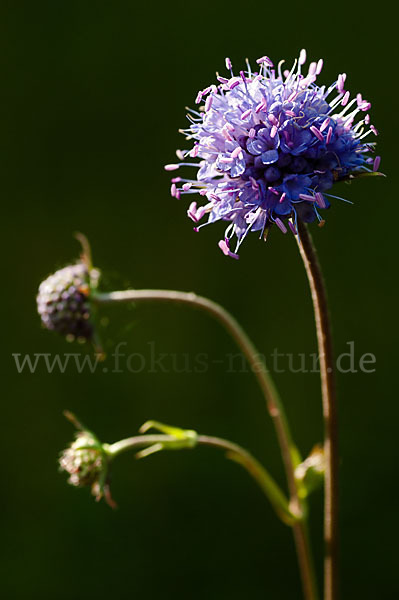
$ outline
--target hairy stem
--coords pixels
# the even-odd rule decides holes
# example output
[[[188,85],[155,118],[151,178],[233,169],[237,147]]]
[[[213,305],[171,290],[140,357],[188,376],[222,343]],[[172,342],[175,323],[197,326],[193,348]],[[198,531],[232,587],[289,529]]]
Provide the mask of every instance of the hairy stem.
[[[101,304],[111,304],[119,302],[156,302],[184,304],[204,311],[209,314],[219,322],[233,338],[246,358],[259,384],[266,402],[267,407],[274,424],[285,468],[290,497],[290,511],[299,520],[293,524],[294,535],[304,591],[306,600],[317,600],[317,594],[313,563],[305,525],[306,512],[298,494],[298,488],[295,476],[295,468],[299,462],[299,454],[293,442],[289,426],[282,403],[276,388],[269,374],[254,345],[246,333],[237,321],[228,311],[218,304],[204,297],[199,296],[194,293],[168,290],[128,290],[106,293],[96,293],[92,299]]]
[[[331,330],[326,291],[321,269],[313,242],[306,225],[299,221],[297,239],[300,252],[304,264],[310,287],[314,310],[319,354],[324,424],[325,435],[324,439],[325,469],[324,524],[325,559],[324,564],[324,600],[337,600],[338,594],[338,437],[336,392]]]

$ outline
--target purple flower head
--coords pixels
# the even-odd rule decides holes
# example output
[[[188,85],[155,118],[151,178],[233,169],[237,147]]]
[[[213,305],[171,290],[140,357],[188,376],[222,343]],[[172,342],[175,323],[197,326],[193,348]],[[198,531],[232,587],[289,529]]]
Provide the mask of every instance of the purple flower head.
[[[248,62],[246,71],[234,76],[230,59],[226,59],[226,66],[230,73],[229,77],[218,76],[218,85],[212,85],[197,93],[196,104],[205,103],[196,111],[191,109],[188,118],[191,125],[183,131],[187,140],[194,140],[193,148],[177,153],[182,162],[165,166],[166,170],[173,171],[183,167],[196,167],[198,171],[195,179],[177,177],[172,180],[171,195],[178,198],[186,194],[197,194],[197,200],[190,203],[188,215],[196,224],[195,231],[207,224],[222,220],[227,222],[224,239],[219,242],[219,247],[225,255],[238,258],[237,251],[248,233],[253,230],[266,239],[267,230],[275,223],[284,234],[290,229],[296,236],[298,219],[309,223],[317,219],[322,222],[321,212],[330,206],[328,198],[336,198],[326,193],[336,181],[348,180],[363,174],[377,173],[380,161],[379,157],[371,157],[375,144],[363,140],[370,134],[378,135],[367,113],[371,105],[358,94],[352,100],[345,88],[346,74],[340,74],[332,85],[319,87],[315,82],[322,69],[323,61],[314,62],[302,73],[307,53],[303,50],[291,70],[282,71],[282,60],[276,70],[271,60],[265,56],[257,60],[258,71],[253,73]],[[231,250],[231,241],[235,237],[235,247]]]

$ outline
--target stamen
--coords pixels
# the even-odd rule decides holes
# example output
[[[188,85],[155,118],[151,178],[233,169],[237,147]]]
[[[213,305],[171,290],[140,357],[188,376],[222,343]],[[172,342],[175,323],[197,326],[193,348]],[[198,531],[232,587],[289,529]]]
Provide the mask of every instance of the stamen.
[[[205,112],[208,112],[210,109],[212,105],[213,100],[213,96],[211,95],[210,94],[207,98],[205,105]]]
[[[273,67],[274,65],[270,58],[266,56],[264,56],[256,60],[256,63],[259,64],[265,64],[270,67]]]
[[[359,109],[364,112],[370,110],[371,106],[371,103],[366,101],[364,101],[359,105]]]
[[[344,96],[341,103],[342,106],[346,106],[348,102],[350,96],[350,92],[348,90],[344,95]]]
[[[324,139],[323,135],[317,127],[311,125],[310,130],[320,141],[324,141]]]
[[[326,193],[325,191],[324,194],[324,195],[330,198],[330,197],[333,198],[340,200],[346,203],[352,204],[354,203],[350,201],[341,197],[340,197]]]
[[[373,171],[376,172],[377,172],[380,165],[381,159],[381,157],[380,156],[376,156],[376,157],[373,164]]]
[[[164,166],[164,168],[166,171],[170,171],[177,170],[182,166],[194,167],[198,168],[199,167],[201,163],[197,164],[198,163],[181,163],[177,164],[169,164]]]
[[[231,251],[229,247],[229,239],[225,237],[225,240],[220,240],[218,243],[219,248],[220,248],[225,256],[228,256],[235,259],[239,259],[239,256]]]
[[[281,70],[283,63],[284,65],[285,60],[281,60],[278,64],[278,67],[277,67],[279,78],[282,79],[282,74]]]
[[[330,118],[328,116],[323,122],[321,126],[320,127],[320,132],[322,132],[326,129],[330,122]]]
[[[239,146],[238,145],[232,153],[231,156],[232,159],[236,159],[241,153],[242,155],[242,148]]]
[[[300,66],[304,64],[306,62],[307,54],[305,49],[301,49],[298,61],[298,63]]]
[[[316,71],[316,75],[319,75],[321,73],[323,66],[324,62],[323,59],[319,59],[319,61],[317,63]]]
[[[244,120],[251,115],[252,111],[252,109],[247,109],[249,110],[244,111],[241,116],[241,120]]]
[[[310,75],[310,77],[315,75],[317,68],[317,64],[316,62],[312,62],[309,67],[308,74],[308,78]]]
[[[276,218],[275,221],[275,223],[284,234],[287,233],[287,229],[284,224],[281,220],[280,218]]]
[[[267,104],[264,98],[256,107],[255,112],[258,113],[261,111],[265,112],[267,108]]]
[[[327,205],[323,196],[322,193],[318,192],[316,194],[316,204],[321,208],[326,208],[327,206]]]
[[[230,83],[229,82],[229,87],[231,91],[233,89],[240,84],[240,81],[237,79],[236,79]]]
[[[252,76],[251,67],[249,61],[249,60],[247,57],[245,60],[247,67],[248,77],[251,78]]]
[[[273,124],[274,125],[278,125],[279,123],[279,121],[277,119],[274,114],[269,114],[268,117],[269,122]]]
[[[344,85],[346,78],[346,73],[338,74],[337,89],[340,94],[344,93]]]

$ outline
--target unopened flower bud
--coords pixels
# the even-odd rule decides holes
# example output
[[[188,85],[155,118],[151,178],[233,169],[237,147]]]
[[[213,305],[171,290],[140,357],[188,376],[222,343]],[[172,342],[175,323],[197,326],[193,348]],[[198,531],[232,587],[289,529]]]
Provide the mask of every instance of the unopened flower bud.
[[[69,475],[68,483],[75,486],[82,487],[95,485],[104,470],[104,455],[98,442],[89,432],[83,431],[77,434],[76,439],[67,449],[62,452],[60,459],[60,465],[61,469],[66,471]]]
[[[61,454],[59,461],[60,469],[69,473],[68,483],[77,487],[90,487],[93,495],[99,500],[104,496],[108,504],[114,507],[116,506],[111,497],[107,481],[108,468],[110,459],[106,450],[106,445],[102,444],[93,433],[85,429],[79,422],[74,415],[66,411],[65,415],[79,430],[73,443],[66,449]]]
[[[295,477],[302,485],[301,495],[306,496],[311,492],[318,488],[324,482],[325,465],[325,461],[323,448],[319,445],[316,445],[312,450],[309,456],[300,464],[299,464],[295,470]]]
[[[83,261],[74,265],[68,266],[56,272],[40,284],[37,300],[38,311],[43,324],[47,329],[56,331],[65,336],[70,340],[87,341],[92,340],[94,332],[91,310],[90,299],[91,290],[97,282],[99,277],[99,272],[94,269],[90,269]]]

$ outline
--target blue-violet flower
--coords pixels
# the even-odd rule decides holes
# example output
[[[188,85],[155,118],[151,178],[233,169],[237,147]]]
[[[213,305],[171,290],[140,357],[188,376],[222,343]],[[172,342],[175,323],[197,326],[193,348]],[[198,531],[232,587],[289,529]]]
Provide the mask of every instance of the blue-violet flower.
[[[196,104],[205,103],[198,111],[189,109],[190,127],[182,131],[188,140],[195,140],[192,149],[177,152],[181,163],[166,165],[165,170],[172,171],[184,166],[198,168],[196,179],[176,177],[172,179],[171,194],[178,199],[184,194],[200,194],[206,203],[200,206],[193,200],[188,209],[188,215],[196,224],[195,231],[207,224],[222,220],[228,222],[224,237],[218,244],[224,254],[238,258],[237,251],[249,231],[258,232],[264,239],[273,223],[285,234],[288,227],[297,236],[297,219],[310,223],[316,219],[325,224],[320,212],[329,207],[329,198],[338,198],[326,193],[336,181],[349,180],[364,174],[377,174],[381,157],[372,158],[375,144],[363,140],[371,133],[378,134],[367,112],[371,105],[358,94],[353,99],[345,88],[346,74],[341,74],[328,88],[316,85],[315,81],[322,69],[323,61],[311,62],[306,74],[302,73],[307,54],[303,49],[291,70],[282,70],[282,60],[276,69],[267,55],[257,60],[258,71],[253,73],[248,62],[246,70],[234,76],[230,59],[226,58],[226,67],[230,72],[229,78],[217,75],[218,85],[212,85],[197,93]],[[230,242],[235,236],[236,242],[234,253],[230,248]],[[207,223],[197,224],[206,216]]]

